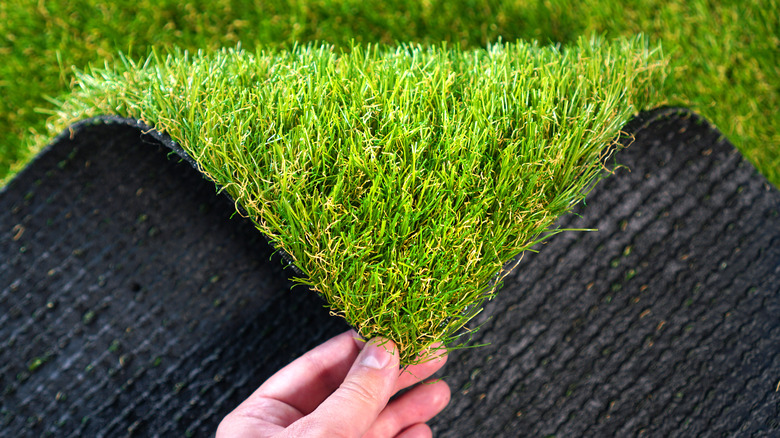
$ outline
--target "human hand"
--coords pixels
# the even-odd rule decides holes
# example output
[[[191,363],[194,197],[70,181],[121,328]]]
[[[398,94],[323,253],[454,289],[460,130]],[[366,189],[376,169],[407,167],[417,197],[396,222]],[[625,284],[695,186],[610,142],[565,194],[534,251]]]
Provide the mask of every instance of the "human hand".
[[[391,397],[399,391],[429,377],[446,363],[446,352],[433,352],[431,360],[412,366],[401,372],[396,348],[391,341],[376,339],[366,342],[359,340],[356,332],[348,331],[329,340],[303,355],[275,374],[259,387],[252,395],[222,420],[217,431],[217,438],[236,437],[350,437],[401,437],[406,438],[431,437],[431,430],[425,423],[442,410],[450,400],[450,390],[444,381],[419,385],[388,403]]]

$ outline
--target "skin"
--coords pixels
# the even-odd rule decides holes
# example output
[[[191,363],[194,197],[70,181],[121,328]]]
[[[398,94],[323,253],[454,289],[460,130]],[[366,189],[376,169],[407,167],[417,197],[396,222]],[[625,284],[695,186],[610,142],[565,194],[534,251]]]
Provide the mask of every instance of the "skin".
[[[217,438],[236,437],[321,437],[344,438],[368,437],[372,438],[389,437],[416,438],[431,437],[431,430],[425,423],[441,411],[449,402],[450,390],[442,380],[418,385],[390,401],[391,397],[399,391],[428,378],[443,366],[447,358],[445,350],[432,348],[429,360],[400,371],[397,350],[391,341],[379,337],[365,343],[354,331],[348,331],[329,340],[308,352],[275,374],[264,383],[245,401],[223,419],[217,431]]]

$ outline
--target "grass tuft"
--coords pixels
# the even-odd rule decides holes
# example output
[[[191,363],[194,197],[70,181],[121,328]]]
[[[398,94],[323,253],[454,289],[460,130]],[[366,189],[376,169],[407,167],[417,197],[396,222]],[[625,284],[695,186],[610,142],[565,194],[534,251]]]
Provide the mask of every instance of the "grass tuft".
[[[332,310],[367,338],[379,335],[392,339],[400,348],[402,363],[409,364],[435,341],[461,348],[463,328],[496,292],[509,261],[559,230],[550,228],[555,220],[579,202],[602,172],[601,160],[612,150],[620,129],[635,112],[658,103],[657,91],[663,82],[665,61],[659,48],[640,37],[608,41],[595,37],[564,48],[522,42],[493,44],[484,49],[464,51],[444,45],[353,45],[347,52],[316,44],[252,53],[238,49],[154,54],[141,63],[122,56],[118,65],[76,72],[77,88],[60,105],[49,125],[52,134],[85,117],[109,113],[140,119],[175,138],[208,176],[242,206],[258,229],[278,248],[289,254],[304,275],[294,280],[322,294]]]

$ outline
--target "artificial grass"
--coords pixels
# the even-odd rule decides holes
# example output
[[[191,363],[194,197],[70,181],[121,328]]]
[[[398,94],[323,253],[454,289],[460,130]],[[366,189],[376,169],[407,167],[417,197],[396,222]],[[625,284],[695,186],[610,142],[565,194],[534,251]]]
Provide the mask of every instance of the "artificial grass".
[[[320,40],[347,49],[352,41],[385,43],[410,42],[437,44],[446,41],[463,49],[481,47],[502,37],[505,42],[520,39],[570,44],[582,35],[600,34],[608,38],[645,33],[653,44],[662,43],[673,64],[663,92],[671,104],[689,106],[717,125],[768,179],[780,187],[780,87],[780,12],[776,0],[645,0],[630,2],[614,0],[586,0],[575,2],[558,0],[531,2],[524,0],[414,1],[410,0],[381,3],[350,0],[335,2],[331,0],[225,0],[104,2],[100,0],[40,1],[7,0],[0,3],[0,118],[6,134],[0,139],[0,182],[17,172],[49,139],[44,137],[46,116],[36,110],[52,108],[44,96],[57,96],[67,91],[73,77],[69,67],[117,61],[117,52],[130,52],[145,58],[152,46],[159,48],[177,46],[193,51],[235,46],[239,41],[251,52],[258,48],[291,48],[294,44]]]
[[[610,41],[594,37],[563,48],[520,42],[494,44],[485,49],[466,50],[440,45],[381,46],[356,44],[344,51],[325,45],[304,45],[293,49],[250,52],[239,49],[159,54],[137,63],[125,58],[118,65],[78,72],[75,92],[61,102],[50,128],[53,133],[80,119],[106,113],[139,119],[172,136],[198,164],[200,169],[228,193],[275,246],[288,254],[303,274],[295,280],[321,293],[332,309],[367,338],[379,335],[392,339],[400,348],[402,364],[414,363],[418,354],[437,341],[459,348],[463,328],[498,289],[506,263],[559,230],[549,229],[555,220],[583,198],[601,172],[622,126],[637,111],[660,103],[665,61],[659,48],[640,37]]]

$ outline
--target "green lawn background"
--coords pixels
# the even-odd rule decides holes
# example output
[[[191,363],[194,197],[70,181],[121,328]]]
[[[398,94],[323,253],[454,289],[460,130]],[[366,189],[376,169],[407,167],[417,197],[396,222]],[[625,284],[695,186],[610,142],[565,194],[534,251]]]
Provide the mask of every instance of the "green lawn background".
[[[46,109],[53,107],[45,98],[66,93],[72,82],[71,67],[112,63],[120,50],[138,59],[146,57],[150,47],[215,48],[239,44],[252,51],[257,47],[290,48],[295,42],[323,41],[347,48],[351,41],[393,44],[407,41],[425,43],[450,42],[463,48],[480,47],[497,40],[535,39],[543,43],[572,43],[581,35],[599,34],[608,37],[645,33],[654,42],[661,42],[674,67],[665,86],[666,104],[690,106],[716,124],[775,185],[780,185],[780,98],[780,14],[777,0],[731,1],[669,1],[647,0],[624,2],[610,0],[560,1],[488,1],[404,0],[386,3],[357,0],[333,1],[247,0],[99,2],[90,0],[46,1],[7,0],[0,3],[0,121],[5,129],[0,141],[0,182],[21,169],[45,142]]]

